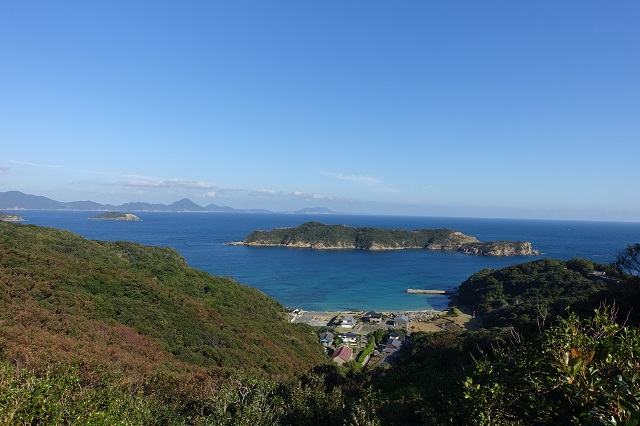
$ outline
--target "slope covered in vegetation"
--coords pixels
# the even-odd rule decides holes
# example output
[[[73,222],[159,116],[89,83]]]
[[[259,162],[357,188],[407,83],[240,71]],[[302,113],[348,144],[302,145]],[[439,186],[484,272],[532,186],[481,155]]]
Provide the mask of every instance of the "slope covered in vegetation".
[[[243,369],[258,374],[288,374],[306,370],[324,360],[312,329],[287,322],[284,308],[261,292],[239,284],[229,278],[215,277],[189,267],[177,252],[168,248],[148,247],[132,243],[91,241],[61,230],[4,223],[0,223],[0,345],[3,358],[28,366],[62,360],[119,369],[133,375],[148,375],[180,363],[191,368]]]
[[[616,283],[618,274],[609,266],[592,262],[584,259],[573,259],[565,262],[551,259],[543,259],[514,265],[499,270],[485,269],[473,275],[461,284],[454,298],[456,304],[467,307],[482,316],[485,327],[498,326],[515,326],[519,328],[538,328],[539,316],[547,316],[550,320],[563,313],[567,307],[580,308],[595,298],[598,299]]]
[[[283,307],[256,290],[190,268],[173,249],[146,247],[133,243],[89,241],[61,230],[0,223],[0,424],[249,425],[338,425],[631,424],[640,419],[640,335],[636,320],[626,314],[640,299],[637,277],[580,259],[562,262],[545,259],[493,271],[480,271],[461,286],[459,300],[474,304],[484,317],[486,325],[512,325],[460,332],[412,333],[391,365],[363,369],[353,360],[341,367],[326,363],[313,329],[283,321]],[[533,321],[543,305],[548,307],[546,314],[553,321]],[[613,307],[597,308],[603,300],[625,306],[625,312]]]

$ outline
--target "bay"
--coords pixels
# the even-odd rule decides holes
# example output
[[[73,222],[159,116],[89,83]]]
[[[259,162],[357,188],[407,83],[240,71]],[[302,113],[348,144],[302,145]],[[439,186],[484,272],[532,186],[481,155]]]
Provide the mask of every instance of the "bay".
[[[510,265],[547,257],[563,260],[580,257],[608,264],[629,244],[640,242],[640,223],[457,218],[393,216],[199,213],[135,212],[142,222],[95,221],[87,219],[98,213],[83,211],[50,211],[29,210],[18,212],[28,223],[68,230],[87,238],[110,241],[123,240],[158,246],[168,246],[177,250],[191,266],[215,275],[230,276],[239,282],[256,288],[287,306],[313,310],[347,311],[351,310],[405,311],[412,310],[445,309],[449,301],[445,296],[406,294],[408,288],[452,290],[471,275],[484,268],[498,269]],[[466,255],[461,253],[419,250],[385,251],[341,250],[319,250],[271,247],[250,247],[226,245],[231,241],[240,241],[253,230],[299,225],[312,220],[322,223],[409,229],[428,228],[451,228],[476,237],[481,241],[512,240],[530,241],[543,256],[525,257],[497,257]]]

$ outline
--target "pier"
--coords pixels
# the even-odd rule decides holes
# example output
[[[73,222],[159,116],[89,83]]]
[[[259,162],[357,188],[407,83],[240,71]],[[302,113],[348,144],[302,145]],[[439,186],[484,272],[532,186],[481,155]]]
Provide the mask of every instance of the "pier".
[[[427,294],[444,295],[448,295],[453,294],[453,292],[444,290],[421,289],[413,289],[409,288],[408,290],[407,288],[407,293],[412,294]]]

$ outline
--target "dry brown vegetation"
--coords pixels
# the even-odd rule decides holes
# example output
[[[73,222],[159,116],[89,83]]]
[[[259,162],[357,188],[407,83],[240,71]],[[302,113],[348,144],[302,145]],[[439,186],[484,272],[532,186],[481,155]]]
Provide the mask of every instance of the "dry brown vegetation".
[[[217,277],[190,268],[174,250],[120,242],[114,243],[90,241],[65,231],[21,225],[1,223],[0,234],[0,347],[2,359],[22,367],[37,369],[59,362],[80,365],[91,371],[115,369],[132,380],[175,369],[198,374],[207,369],[242,369],[264,375],[279,374],[287,375],[306,370],[325,361],[311,328],[283,321],[283,307],[256,290],[241,285],[230,279]]]

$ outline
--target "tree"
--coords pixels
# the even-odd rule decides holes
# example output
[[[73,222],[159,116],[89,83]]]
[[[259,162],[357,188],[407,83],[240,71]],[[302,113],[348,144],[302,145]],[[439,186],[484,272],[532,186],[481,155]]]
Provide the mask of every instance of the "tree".
[[[370,333],[369,338],[371,341],[375,341],[375,343],[379,345],[383,343],[383,339],[387,332],[384,328],[380,328]]]
[[[628,245],[623,251],[619,253],[615,261],[610,265],[618,271],[632,275],[636,277],[640,276],[640,242],[632,245]]]
[[[595,266],[591,261],[584,259],[578,258],[574,258],[566,262],[567,267],[572,270],[576,271],[584,275],[592,274],[595,270]]]

